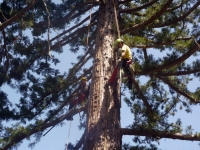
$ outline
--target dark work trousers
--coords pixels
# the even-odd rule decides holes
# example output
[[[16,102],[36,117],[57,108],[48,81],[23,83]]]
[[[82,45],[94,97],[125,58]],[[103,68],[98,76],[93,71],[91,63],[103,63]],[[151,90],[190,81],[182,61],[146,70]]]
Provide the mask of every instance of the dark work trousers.
[[[122,59],[121,61],[123,70],[125,74],[128,74],[126,75],[131,76],[132,75],[131,72],[130,64],[129,64],[126,62],[130,60],[128,59]]]
[[[130,65],[130,63],[126,62],[130,60],[128,59],[122,59],[122,65],[121,63],[124,72],[128,77],[128,85],[129,89],[132,89],[132,85],[133,81],[132,76]]]

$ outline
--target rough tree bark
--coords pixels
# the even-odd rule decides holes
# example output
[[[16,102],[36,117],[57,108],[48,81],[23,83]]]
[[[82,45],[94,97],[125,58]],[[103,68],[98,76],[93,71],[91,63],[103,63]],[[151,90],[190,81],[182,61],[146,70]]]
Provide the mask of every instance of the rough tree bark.
[[[84,150],[113,150],[117,149],[117,150],[121,149],[121,144],[120,121],[120,100],[119,83],[116,81],[112,86],[107,86],[106,84],[113,70],[116,63],[114,48],[113,44],[116,37],[116,26],[114,12],[114,4],[112,0],[107,0],[100,8],[99,18],[97,27],[95,52],[93,69],[92,76],[92,81],[90,95],[90,100],[88,108],[88,116],[86,130],[86,137],[84,143]]]

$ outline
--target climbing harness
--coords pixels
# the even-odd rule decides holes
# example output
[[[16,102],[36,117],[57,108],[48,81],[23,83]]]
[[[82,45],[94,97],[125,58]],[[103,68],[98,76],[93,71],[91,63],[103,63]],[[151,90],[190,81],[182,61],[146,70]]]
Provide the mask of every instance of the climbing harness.
[[[119,72],[119,77],[121,81],[122,75],[122,71],[123,73],[122,66],[122,62],[121,61],[119,62],[118,63],[114,69],[111,76],[108,81],[109,86],[110,85],[113,84],[115,80],[117,77],[117,76]],[[133,72],[132,74],[131,70],[130,71],[133,76]],[[132,69],[133,68],[129,68],[131,69]],[[128,65],[130,65],[129,63]]]

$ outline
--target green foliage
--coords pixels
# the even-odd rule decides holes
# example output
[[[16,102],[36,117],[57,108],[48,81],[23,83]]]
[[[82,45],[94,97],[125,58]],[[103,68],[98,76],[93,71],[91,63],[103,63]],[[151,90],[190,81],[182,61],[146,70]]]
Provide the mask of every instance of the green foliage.
[[[141,145],[137,146],[130,146],[130,144],[128,144],[124,143],[122,146],[122,150],[159,150],[156,146],[152,144],[148,147],[149,146],[139,146]]]

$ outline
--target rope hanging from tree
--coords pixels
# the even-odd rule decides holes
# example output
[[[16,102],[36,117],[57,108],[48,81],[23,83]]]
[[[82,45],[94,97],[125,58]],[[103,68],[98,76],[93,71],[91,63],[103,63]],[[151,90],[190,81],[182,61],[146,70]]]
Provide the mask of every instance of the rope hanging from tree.
[[[197,45],[200,50],[200,46],[196,40],[195,41],[195,42]]]
[[[108,125],[108,118],[109,120],[108,110],[106,112],[106,116],[105,121],[106,119],[106,126],[105,124],[106,128],[106,129],[104,133],[104,149],[107,149],[107,137],[106,132]],[[117,17],[117,13],[116,8],[115,1],[113,0],[114,12],[115,19],[117,30],[118,38],[120,38],[120,33],[118,21]],[[109,92],[107,93],[108,95],[108,100],[112,99],[110,98],[110,94],[109,89],[106,89],[106,92]],[[121,81],[121,71],[120,73],[120,83]],[[107,101],[108,104],[110,101]],[[108,106],[108,105],[109,104],[105,105]],[[106,108],[107,110],[108,108],[109,107]],[[121,92],[121,89],[120,90]]]
[[[68,136],[66,147],[66,150],[68,150],[68,146],[70,133],[72,121],[71,119],[70,124]]]
[[[50,39],[50,16],[49,11],[47,7],[46,2],[47,1],[43,0],[43,3],[45,7],[47,13],[48,19],[48,54],[50,57],[51,59],[52,57],[50,53],[50,48],[51,50],[50,44],[51,46]]]
[[[89,20],[88,29],[86,40],[86,50],[88,50],[89,36],[91,23],[92,13],[93,4],[93,0],[92,1],[92,2],[90,10],[90,16]],[[84,56],[84,57],[83,64],[84,62],[83,68],[83,72],[85,70],[86,56]],[[83,73],[84,75],[84,72]]]
[[[89,20],[88,29],[86,40],[86,50],[88,50],[88,46],[89,36],[91,23],[92,13],[93,4],[93,0],[92,1],[90,12],[90,16]],[[66,150],[68,150],[68,145],[70,133],[72,120],[70,122],[70,126],[69,130],[67,143],[66,146]],[[83,65],[84,63],[83,68],[83,72],[85,69],[85,64],[86,60],[85,57],[87,56],[84,56]],[[76,104],[74,107],[75,109]],[[82,78],[84,78],[83,76]],[[84,75],[84,72],[83,73]]]
[[[118,38],[120,38],[120,33],[118,21],[117,14],[115,1],[113,0],[114,10],[115,19],[117,30]]]
[[[117,10],[116,10],[116,4],[115,4],[115,0],[113,0],[113,6],[114,6],[114,15],[115,15],[116,28],[117,27],[117,34],[118,34],[118,38],[120,38],[120,29],[119,28],[118,18],[117,18]],[[119,84],[120,84],[120,87],[121,87],[121,78],[123,77],[121,76],[121,69],[120,69],[120,83]],[[121,88],[120,88],[120,91],[121,91]],[[121,67],[120,67],[121,68]]]

